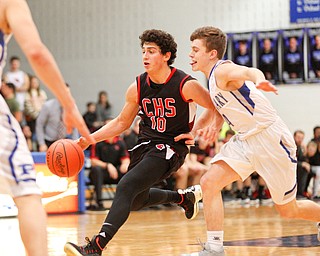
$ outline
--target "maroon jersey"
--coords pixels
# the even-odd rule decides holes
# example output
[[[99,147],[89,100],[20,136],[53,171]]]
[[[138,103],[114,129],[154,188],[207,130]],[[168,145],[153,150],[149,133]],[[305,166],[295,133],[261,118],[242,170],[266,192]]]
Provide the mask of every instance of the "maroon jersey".
[[[147,73],[144,73],[136,78],[140,108],[139,113],[141,120],[140,125],[139,140],[157,142],[168,143],[172,144],[174,141],[174,137],[183,133],[187,133],[191,131],[194,123],[196,111],[196,105],[195,103],[184,98],[182,94],[182,89],[186,81],[192,80],[196,79],[175,68],[171,68],[171,73],[167,80],[164,84],[156,84],[151,81]]]

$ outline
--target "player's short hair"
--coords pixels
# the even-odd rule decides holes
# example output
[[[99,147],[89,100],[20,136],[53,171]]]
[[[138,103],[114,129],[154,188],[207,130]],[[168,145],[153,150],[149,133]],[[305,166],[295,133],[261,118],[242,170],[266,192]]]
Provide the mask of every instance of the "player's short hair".
[[[143,47],[144,43],[155,43],[160,49],[162,54],[164,55],[168,52],[170,52],[171,56],[169,60],[168,59],[168,64],[169,66],[173,64],[176,57],[177,49],[177,45],[172,35],[162,30],[152,29],[150,30],[145,30],[139,37],[140,41],[141,40],[140,44],[142,48]]]
[[[218,59],[222,59],[226,51],[227,41],[227,37],[225,33],[224,33],[218,28],[210,26],[205,26],[207,27],[203,27],[196,29],[191,35],[189,40],[193,41],[197,39],[203,39],[208,52],[212,50],[216,50]]]

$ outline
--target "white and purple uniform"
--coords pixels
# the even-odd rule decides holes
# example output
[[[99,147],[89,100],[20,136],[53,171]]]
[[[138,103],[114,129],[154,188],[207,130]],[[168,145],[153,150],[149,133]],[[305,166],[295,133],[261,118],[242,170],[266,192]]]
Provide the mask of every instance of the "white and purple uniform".
[[[226,91],[219,88],[216,83],[215,74],[215,68],[226,61],[219,61],[212,70],[209,79],[209,84],[210,94],[214,104],[221,115],[233,130],[239,132],[234,136],[222,147],[220,152],[212,159],[212,163],[222,160],[226,163],[245,180],[251,174],[256,171],[266,182],[272,196],[273,201],[277,204],[284,204],[289,202],[295,198],[296,194],[296,146],[293,137],[288,128],[277,114],[267,98],[258,90],[253,82],[247,80],[238,90],[230,91]]]
[[[34,168],[34,162],[19,124],[10,111],[3,97],[0,94],[0,185],[0,193],[8,193],[15,197],[31,194],[40,194],[42,193],[36,183],[36,174]],[[0,29],[0,75],[2,75],[6,60],[6,46],[11,36],[4,34]]]

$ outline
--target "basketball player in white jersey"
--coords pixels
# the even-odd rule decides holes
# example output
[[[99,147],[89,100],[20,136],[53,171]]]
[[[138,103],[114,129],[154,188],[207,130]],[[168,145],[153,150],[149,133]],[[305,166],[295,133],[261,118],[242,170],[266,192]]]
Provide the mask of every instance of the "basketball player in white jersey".
[[[41,192],[36,184],[35,177],[34,163],[19,125],[10,112],[2,96],[0,96],[0,185],[0,193],[7,193],[11,194],[18,209],[18,217],[21,236],[28,256],[44,256],[48,255],[47,244],[46,219],[46,214],[41,203]],[[53,57],[41,40],[36,27],[32,19],[29,8],[25,0],[0,0],[0,74],[2,74],[6,56],[6,46],[12,34],[21,48],[38,77],[44,82],[60,101],[65,111],[64,119],[69,131],[75,126],[83,136],[92,141],[92,139],[72,96],[67,88]],[[7,246],[15,246],[11,244]]]
[[[276,208],[282,217],[308,220],[316,222],[320,222],[320,205],[308,200],[296,201],[296,147],[292,135],[287,127],[278,115],[267,99],[258,89],[277,92],[276,88],[266,79],[260,70],[237,65],[228,60],[222,61],[226,48],[226,36],[220,29],[213,27],[203,27],[194,31],[190,37],[192,48],[190,54],[192,70],[203,72],[209,81],[210,94],[216,108],[225,121],[237,132],[221,149],[220,153],[214,157],[209,171],[205,173],[200,182],[203,193],[204,212],[207,228],[207,241],[199,255],[224,255],[223,242],[223,229],[224,211],[221,190],[229,184],[239,179],[244,180],[255,171],[266,181]],[[222,125],[221,119],[217,119],[214,129],[218,132]],[[208,130],[202,130],[205,136]],[[194,130],[198,130],[195,125]]]

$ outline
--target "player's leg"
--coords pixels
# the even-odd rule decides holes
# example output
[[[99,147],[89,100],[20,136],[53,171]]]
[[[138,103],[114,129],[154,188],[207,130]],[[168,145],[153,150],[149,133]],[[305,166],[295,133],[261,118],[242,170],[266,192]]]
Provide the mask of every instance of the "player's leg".
[[[28,256],[48,255],[47,246],[46,214],[41,202],[41,191],[36,182],[36,174],[33,167],[34,163],[19,124],[15,118],[10,114],[7,106],[2,104],[2,99],[0,96],[0,134],[2,134],[2,138],[0,141],[0,159],[1,173],[5,173],[1,178],[1,189],[6,186],[9,192],[12,196],[18,209],[18,218],[20,227],[21,237],[27,252]]]
[[[41,195],[27,195],[14,198],[15,203],[18,209],[18,217],[21,237],[29,256],[43,256],[48,254],[47,247],[47,242],[46,219],[46,213],[41,202]]]
[[[129,171],[122,178],[118,183],[116,193],[110,210],[98,234],[91,239],[88,240],[88,244],[84,246],[79,246],[68,242],[65,246],[65,252],[69,255],[91,255],[90,252],[94,255],[101,255],[102,251],[128,218],[135,198],[143,192],[147,194],[151,186],[159,181],[161,177],[163,177],[169,168],[169,163],[164,159],[153,157],[145,157]]]
[[[223,240],[224,207],[221,192],[224,187],[233,182],[241,178],[228,164],[220,160],[214,163],[213,163],[209,170],[202,177],[200,182],[203,193],[203,197],[204,213],[207,229],[207,242],[202,245],[203,249],[197,254],[200,256],[220,255],[224,255]]]
[[[298,200],[294,199],[291,201],[283,205],[275,204],[275,207],[282,217],[286,218],[301,219],[313,221],[318,222],[320,222],[320,205],[310,200]]]
[[[320,205],[310,200],[298,200],[294,199],[291,201],[283,205],[277,205],[276,203],[275,207],[282,217],[286,218],[301,219],[318,222],[317,226],[318,238],[319,242],[320,240]]]

